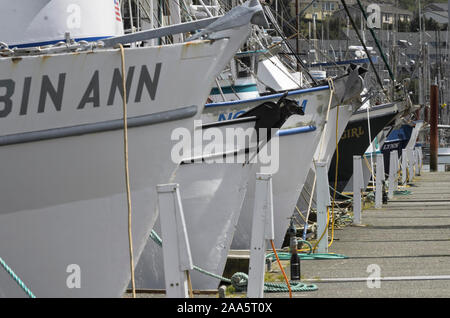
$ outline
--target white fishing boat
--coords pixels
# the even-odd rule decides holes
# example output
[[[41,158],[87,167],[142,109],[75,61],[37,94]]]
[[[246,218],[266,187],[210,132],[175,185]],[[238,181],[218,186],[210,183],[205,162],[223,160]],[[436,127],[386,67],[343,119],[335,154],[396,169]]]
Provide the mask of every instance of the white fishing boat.
[[[157,216],[156,201],[156,185],[169,182],[179,163],[171,160],[171,134],[174,129],[185,128],[192,131],[194,119],[199,119],[213,81],[246,39],[250,31],[250,24],[260,12],[258,1],[251,0],[230,14],[210,21],[201,21],[132,34],[133,38],[126,36],[104,39],[100,42],[78,42],[66,38],[66,43],[43,47],[27,47],[28,37],[9,39],[7,34],[11,30],[7,24],[0,28],[0,40],[7,39],[1,50],[0,65],[1,80],[0,151],[4,168],[0,172],[1,182],[0,235],[0,257],[18,276],[0,270],[0,297],[21,297],[26,295],[13,278],[19,277],[37,297],[121,297],[129,282],[130,277],[126,187],[124,174],[123,83],[127,89],[129,157],[132,216],[131,228],[134,254],[137,263]],[[184,43],[154,47],[128,48],[122,51],[112,47],[117,43],[127,43],[142,39],[201,29],[206,38]],[[1,11],[3,25],[6,16],[15,13],[17,18],[31,18],[18,9],[39,9],[34,14],[38,17],[67,20],[71,12],[53,4],[58,1],[14,1],[17,11]],[[64,22],[52,38],[36,38],[36,41],[58,41],[66,28]],[[124,84],[121,66],[124,60],[126,77]],[[25,48],[8,47],[18,43]],[[69,1],[81,6],[84,1]],[[99,19],[98,12],[90,18]],[[108,18],[117,19],[115,12]],[[83,12],[93,10],[87,6]]]
[[[258,85],[256,79],[250,70],[254,69],[257,61],[258,52],[238,52],[231,61],[228,67],[224,70],[221,73],[216,80],[209,97],[209,103],[232,101],[233,100],[244,100],[259,97]],[[221,120],[230,120],[236,118],[221,118]]]
[[[305,217],[298,220],[302,222],[304,218],[309,218],[309,212],[312,206],[314,208],[317,201],[316,195],[316,174],[315,163],[320,162],[325,162],[327,165],[327,170],[340,139],[353,113],[358,107],[356,103],[353,105],[345,105],[334,108],[330,110],[329,118],[327,122],[327,126],[321,139],[317,147],[306,178],[305,182],[301,188],[302,189],[293,212],[295,217],[299,212]]]
[[[289,91],[288,96],[303,106],[304,116],[292,116],[282,127],[279,132],[279,165],[270,169],[264,169],[264,172],[273,173],[273,199],[274,209],[275,243],[277,247],[281,247],[291,216],[298,199],[325,126],[328,110],[334,109],[338,105],[349,104],[358,99],[363,87],[363,81],[357,68],[349,74],[334,80],[334,93],[330,100],[331,89],[329,85],[315,87],[301,90]],[[249,186],[232,245],[232,249],[248,249],[250,244],[252,215],[254,198],[254,181]],[[210,108],[206,107],[205,112],[211,111],[213,115],[219,106]],[[239,111],[239,102],[235,102],[235,111]],[[253,173],[257,173],[260,167],[255,167]],[[269,98],[274,95],[268,95],[260,98]]]
[[[217,288],[220,281],[218,277],[223,273],[229,250],[241,210],[248,183],[256,176],[251,173],[255,164],[253,159],[255,155],[267,152],[267,139],[259,129],[270,129],[270,139],[285,120],[291,116],[300,112],[296,104],[282,98],[276,108],[274,104],[264,103],[236,120],[222,121],[205,125],[202,130],[204,135],[230,136],[229,132],[235,134],[237,138],[248,138],[249,146],[241,147],[232,140],[220,138],[208,139],[203,146],[214,144],[214,149],[230,149],[223,152],[218,152],[211,156],[205,154],[189,159],[184,160],[175,177],[175,182],[179,184],[188,235],[193,261],[198,270],[191,273],[191,282],[194,289],[205,290]],[[152,236],[153,240],[149,240],[136,271],[137,283],[139,288],[164,289],[165,283],[161,244]],[[154,230],[160,234],[158,221]],[[222,146],[218,148],[220,142],[227,142]],[[243,160],[239,160],[237,156],[241,156]]]

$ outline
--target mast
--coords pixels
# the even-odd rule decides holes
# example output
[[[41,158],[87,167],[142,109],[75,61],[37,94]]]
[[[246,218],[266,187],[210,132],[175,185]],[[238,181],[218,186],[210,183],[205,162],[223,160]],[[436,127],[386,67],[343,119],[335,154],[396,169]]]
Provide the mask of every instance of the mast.
[[[422,23],[421,2],[422,1],[418,0],[419,24],[419,43],[420,51],[419,55],[420,59],[419,72],[419,103],[423,108],[425,104],[424,99],[424,87],[423,83],[424,73],[424,51],[423,42]]]
[[[296,53],[298,57],[299,55],[300,50],[299,39],[299,18],[299,2],[300,1],[296,0],[295,4],[296,8],[295,7],[296,17],[296,33],[297,31],[296,38]],[[299,63],[297,61],[297,71],[301,71],[301,67]]]
[[[181,18],[180,1],[178,0],[172,0],[170,1],[169,2],[170,15],[171,20],[170,20],[172,24],[180,24],[181,22]],[[183,42],[183,36],[180,34],[176,34],[178,35],[173,35],[173,43],[179,43]]]
[[[393,49],[392,53],[393,59],[393,64],[392,62],[393,68],[394,78],[397,78],[398,64],[398,49],[397,36],[398,20],[397,22],[398,16],[396,12],[394,13],[393,30],[393,37],[392,42],[393,40],[393,45],[392,49]],[[395,94],[395,81],[392,81],[392,100],[394,100]],[[395,8],[398,8],[398,0],[396,0],[395,3]]]
[[[365,43],[364,43],[360,33],[353,18],[350,13],[346,3],[345,0],[341,0],[341,2],[349,18],[353,28],[359,40],[363,47],[369,61],[371,67],[376,77],[377,81],[380,86],[381,90],[384,91],[384,89],[383,84],[376,68],[374,64],[370,53]]]

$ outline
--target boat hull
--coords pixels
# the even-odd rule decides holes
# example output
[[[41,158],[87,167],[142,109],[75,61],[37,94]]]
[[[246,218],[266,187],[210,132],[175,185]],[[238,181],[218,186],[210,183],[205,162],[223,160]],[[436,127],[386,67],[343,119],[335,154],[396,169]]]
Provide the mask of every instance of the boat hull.
[[[339,114],[337,111],[337,107],[331,110],[326,131],[323,140],[323,146],[320,141],[314,156],[314,162],[326,162],[329,167],[332,157],[336,150],[336,147],[350,119],[353,112],[353,107],[349,106],[339,106]],[[295,217],[299,212],[306,217],[310,205],[311,195],[313,190],[314,180],[316,172],[314,163],[311,163],[310,168],[305,183],[302,187],[302,191],[299,198],[298,197],[297,205],[293,212]],[[311,202],[311,206],[315,208],[316,196],[316,188],[314,185],[314,198]],[[298,218],[298,220],[301,224],[304,223],[303,218]]]
[[[37,297],[122,297],[130,279],[127,214],[127,201],[125,186],[120,60],[120,50],[100,50],[90,52],[0,59],[1,84],[6,87],[5,104],[0,120],[0,155],[5,168],[0,171],[1,184],[0,233],[0,255]],[[194,119],[199,118],[214,79],[246,37],[247,25],[234,40],[202,41],[166,46],[125,50],[128,92],[129,157],[134,253],[136,264],[157,217],[156,185],[173,181],[173,174],[179,163],[171,159],[171,151],[174,143],[171,139],[173,130],[184,128],[192,131]],[[0,271],[0,297],[21,297],[26,295],[5,271]]]
[[[370,144],[374,140],[369,140],[369,129],[367,117],[366,110],[360,110],[352,116],[339,142],[338,147],[339,160],[337,170],[337,191],[342,193],[353,176],[353,156],[363,156]],[[370,113],[370,134],[373,139],[397,117],[398,110],[395,104],[388,104],[375,107]],[[330,164],[328,177],[330,185],[335,185],[335,176],[337,157],[337,152],[335,152]]]

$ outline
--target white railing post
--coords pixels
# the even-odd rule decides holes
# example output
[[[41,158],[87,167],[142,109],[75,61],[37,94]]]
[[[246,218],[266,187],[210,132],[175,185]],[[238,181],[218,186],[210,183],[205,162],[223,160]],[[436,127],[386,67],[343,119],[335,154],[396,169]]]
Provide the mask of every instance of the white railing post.
[[[409,182],[412,183],[414,178],[414,163],[413,148],[408,148],[407,150],[408,164],[409,178]]]
[[[375,208],[377,208],[378,209],[382,207],[383,193],[383,181],[385,181],[384,161],[384,157],[383,154],[377,154],[376,157],[376,178],[375,199]]]
[[[166,289],[166,298],[189,298],[189,290],[188,279],[189,271],[193,270],[193,264],[192,259],[185,221],[178,184],[157,185],[159,214],[161,225],[161,229],[163,245],[163,254],[164,270]]]
[[[353,156],[353,207],[354,217],[353,224],[361,224],[361,212],[362,208],[361,203],[361,192],[363,185],[363,177],[361,157],[359,156]]]
[[[401,163],[402,169],[401,178],[401,184],[404,185],[407,183],[407,149],[402,149]]]
[[[419,169],[418,175],[420,176],[422,171],[423,159],[422,147],[418,147],[417,149],[418,153],[418,171]]]
[[[264,291],[265,258],[267,245],[267,241],[274,239],[273,204],[272,181],[272,174],[257,174],[256,178],[255,197],[253,215],[250,250],[249,273],[247,292],[247,297],[252,298],[262,298]]]
[[[328,207],[331,205],[328,179],[327,164],[324,162],[317,162],[316,165],[317,187],[317,239],[322,237],[318,245],[317,253],[328,253],[328,222],[329,216]]]
[[[396,157],[395,159],[396,153],[397,152],[391,151],[389,154],[389,172],[388,183],[389,181],[388,190],[388,199],[392,199],[393,198],[396,184],[395,184],[397,176]],[[397,159],[398,161],[398,156]]]

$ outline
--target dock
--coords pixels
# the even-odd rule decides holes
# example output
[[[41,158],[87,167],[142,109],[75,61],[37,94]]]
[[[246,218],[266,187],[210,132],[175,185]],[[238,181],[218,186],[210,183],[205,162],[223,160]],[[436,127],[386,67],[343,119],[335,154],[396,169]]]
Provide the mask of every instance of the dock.
[[[293,293],[293,298],[448,298],[450,294],[450,172],[422,172],[421,176],[416,176],[412,183],[401,189],[407,189],[404,193],[396,195],[379,209],[372,208],[363,210],[362,217],[362,226],[348,226],[335,230],[333,243],[328,252],[347,256],[343,259],[301,260],[301,281],[306,284],[314,284],[319,288],[315,291]],[[248,259],[243,251],[230,257],[237,263],[248,266]],[[139,298],[161,298],[164,294],[141,291],[138,295]],[[194,298],[218,298],[218,293],[208,292],[194,294]],[[289,298],[289,293],[271,293],[264,293],[264,298]],[[271,272],[273,277],[281,277],[281,271],[274,261]],[[245,298],[245,293],[227,294],[228,298]],[[281,261],[286,273],[289,278],[289,261]],[[281,279],[276,283],[284,283]]]
[[[421,176],[417,176],[407,188],[410,194],[397,195],[380,209],[369,209],[362,211],[362,226],[351,226],[335,231],[334,241],[329,249],[330,253],[344,254],[348,259],[324,260],[309,260],[301,261],[301,270],[302,282],[317,284],[318,291],[293,294],[295,298],[411,298],[415,297],[428,298],[446,298],[450,296],[450,172],[423,172]],[[266,293],[264,297],[288,297],[287,293],[281,294]]]

